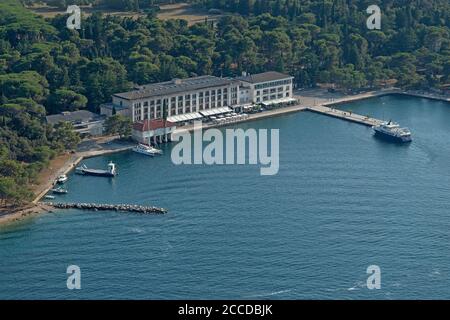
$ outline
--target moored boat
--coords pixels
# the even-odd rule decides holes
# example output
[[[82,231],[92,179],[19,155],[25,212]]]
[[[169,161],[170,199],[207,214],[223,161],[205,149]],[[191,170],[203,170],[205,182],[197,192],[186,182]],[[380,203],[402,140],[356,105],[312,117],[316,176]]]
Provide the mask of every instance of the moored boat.
[[[409,129],[400,127],[397,123],[390,121],[388,122],[384,122],[379,125],[373,127],[376,136],[389,140],[402,143],[407,143],[412,141],[411,133]]]
[[[61,175],[56,179],[56,183],[61,184],[65,183],[68,179],[69,178],[65,175]]]
[[[111,160],[108,164],[108,168],[107,170],[95,169],[91,169],[89,168],[85,165],[80,166],[75,169],[76,173],[83,175],[99,176],[106,177],[113,177],[117,175],[117,171],[116,166]]]
[[[53,188],[55,189],[51,189],[52,193],[57,194],[66,194],[69,192],[66,189],[62,188]]]
[[[140,144],[136,146],[131,150],[137,153],[143,154],[149,156],[161,155],[162,153],[162,151],[151,146],[146,145],[142,144]]]

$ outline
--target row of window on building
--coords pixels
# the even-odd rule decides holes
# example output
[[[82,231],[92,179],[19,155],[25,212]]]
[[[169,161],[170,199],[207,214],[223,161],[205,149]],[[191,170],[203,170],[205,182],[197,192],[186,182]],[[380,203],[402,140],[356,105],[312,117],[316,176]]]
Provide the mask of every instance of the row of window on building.
[[[286,80],[281,80],[277,81],[269,82],[264,83],[255,85],[255,90],[259,90],[267,88],[276,87],[287,85],[290,85],[292,81],[293,80],[290,79]]]
[[[196,112],[215,108],[224,107],[237,104],[237,87],[232,87],[229,94],[228,88],[223,88],[205,91],[161,99],[155,99],[143,102],[138,102],[133,104],[134,114],[134,121],[139,121],[149,119],[161,119],[164,115],[164,105],[166,108],[167,116]]]
[[[267,101],[272,100],[286,98],[290,97],[290,86],[285,86],[287,87],[280,86],[282,87],[261,90],[257,90],[256,93],[256,102],[258,103]],[[262,99],[261,97],[262,94]]]

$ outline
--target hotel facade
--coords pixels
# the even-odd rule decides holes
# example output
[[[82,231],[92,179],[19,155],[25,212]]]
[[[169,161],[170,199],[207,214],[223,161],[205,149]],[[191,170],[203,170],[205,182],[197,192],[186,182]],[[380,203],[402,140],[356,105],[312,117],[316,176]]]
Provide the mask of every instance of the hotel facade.
[[[176,79],[171,81],[141,86],[132,91],[113,95],[113,99],[112,106],[108,105],[102,106],[102,113],[107,114],[112,108],[116,108],[116,111],[131,116],[133,123],[148,120],[156,120],[164,118],[164,112],[166,112],[167,120],[173,122],[180,122],[198,119],[203,117],[200,112],[208,110],[223,108],[227,108],[238,105],[238,95],[239,81],[228,79],[219,78],[212,76],[204,76],[195,78],[181,79]]]
[[[268,105],[292,101],[292,83],[293,77],[276,72],[267,72],[263,74],[247,75],[233,79],[210,76],[205,76],[183,79],[175,79],[170,81],[136,87],[134,91],[114,94],[112,98],[112,103],[101,106],[101,114],[109,116],[115,113],[131,117],[133,124],[133,137],[141,143],[143,138],[151,136],[155,142],[162,142],[170,140],[170,135],[164,134],[154,135],[161,131],[161,120],[165,119],[164,123],[167,127],[162,132],[173,132],[177,126],[189,123],[194,120],[202,119],[232,112],[243,112],[245,105]]]

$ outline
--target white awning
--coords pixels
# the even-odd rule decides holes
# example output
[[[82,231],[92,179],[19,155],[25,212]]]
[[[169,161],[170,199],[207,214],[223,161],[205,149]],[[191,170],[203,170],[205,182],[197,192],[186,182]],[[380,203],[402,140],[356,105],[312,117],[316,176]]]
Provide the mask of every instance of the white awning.
[[[199,113],[189,113],[187,114],[182,114],[169,117],[168,118],[167,120],[174,123],[179,122],[184,122],[199,119],[204,117]]]
[[[227,113],[233,111],[228,107],[220,107],[222,108],[218,108],[206,110],[205,110],[199,112],[204,116],[211,116],[219,114]]]
[[[296,99],[292,98],[283,98],[274,100],[266,101],[261,103],[266,106],[271,105],[285,103],[287,103],[296,101]]]

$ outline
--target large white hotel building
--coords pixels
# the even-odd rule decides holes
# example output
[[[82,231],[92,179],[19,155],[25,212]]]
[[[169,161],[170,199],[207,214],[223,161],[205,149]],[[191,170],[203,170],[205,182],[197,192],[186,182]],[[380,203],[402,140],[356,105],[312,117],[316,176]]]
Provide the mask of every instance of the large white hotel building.
[[[151,137],[155,138],[156,133],[160,141],[168,139],[166,135],[154,130],[161,129],[163,118],[167,119],[164,125],[172,132],[175,126],[184,124],[194,120],[235,111],[240,112],[252,105],[264,105],[279,104],[293,101],[293,77],[277,72],[268,72],[260,74],[246,75],[234,79],[205,76],[183,79],[179,79],[136,87],[134,91],[114,94],[112,98],[112,103],[101,106],[101,113],[110,117],[114,112],[131,117],[134,127],[133,137],[142,142]]]
[[[167,113],[167,121],[180,122],[203,117],[199,112],[218,108],[234,106],[238,104],[238,99],[239,81],[235,80],[225,79],[212,76],[202,76],[198,77],[185,79],[175,79],[171,81],[141,86],[132,91],[123,93],[114,94],[112,105],[102,106],[102,112],[108,115],[108,109],[115,108],[117,111],[122,110],[126,110],[126,114],[132,117],[132,122],[137,122],[148,119],[152,120],[163,119],[165,109]],[[184,115],[178,120],[174,117]]]

